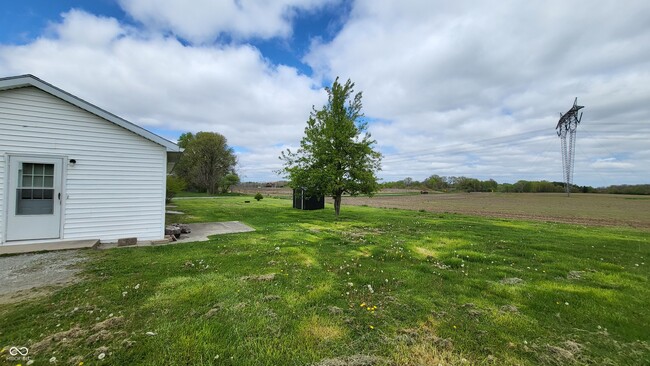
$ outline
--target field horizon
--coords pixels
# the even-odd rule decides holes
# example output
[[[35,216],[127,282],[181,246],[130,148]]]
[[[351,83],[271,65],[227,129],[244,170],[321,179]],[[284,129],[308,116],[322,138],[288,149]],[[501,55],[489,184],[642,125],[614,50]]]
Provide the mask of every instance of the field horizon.
[[[342,211],[347,206],[364,206],[380,208],[393,208],[440,213],[450,213],[497,218],[506,218],[548,222],[566,223],[591,226],[626,227],[650,231],[650,196],[594,193],[572,193],[569,197],[564,193],[504,193],[492,192],[454,193],[432,192],[421,195],[419,190],[396,189],[383,189],[372,197],[362,196],[344,196],[342,200]],[[259,192],[268,197],[289,198],[292,193],[289,187],[275,188],[263,187],[257,188],[237,188],[236,192],[244,194],[254,194]],[[326,202],[330,204],[334,201],[327,197]]]

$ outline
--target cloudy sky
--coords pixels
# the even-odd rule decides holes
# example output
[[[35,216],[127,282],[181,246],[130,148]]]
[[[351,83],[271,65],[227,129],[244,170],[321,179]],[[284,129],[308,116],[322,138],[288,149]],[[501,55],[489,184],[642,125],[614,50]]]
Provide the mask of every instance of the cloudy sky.
[[[381,177],[388,181],[411,177],[419,181],[433,174],[514,182],[520,179],[562,181],[560,142],[554,129],[561,113],[569,110],[575,97],[586,108],[577,135],[574,182],[580,185],[604,186],[612,184],[650,183],[650,3],[646,1],[482,1],[478,2],[361,0],[353,1],[304,0],[193,0],[26,0],[5,2],[0,13],[0,77],[29,73],[173,141],[183,132],[212,131],[223,133],[239,155],[239,172],[245,182],[275,180],[280,150],[297,148],[312,106],[321,107],[327,98],[322,88],[338,76],[356,82],[356,90],[363,92],[364,112],[371,122],[369,129],[384,156]]]

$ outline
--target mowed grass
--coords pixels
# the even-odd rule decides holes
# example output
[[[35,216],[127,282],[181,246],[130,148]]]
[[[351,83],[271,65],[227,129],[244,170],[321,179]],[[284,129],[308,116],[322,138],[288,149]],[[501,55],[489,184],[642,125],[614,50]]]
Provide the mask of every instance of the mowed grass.
[[[154,365],[445,365],[560,365],[583,364],[614,365],[647,365],[650,358],[650,282],[648,231],[618,228],[604,228],[363,207],[343,207],[340,219],[335,220],[331,206],[319,211],[292,210],[290,200],[264,198],[260,203],[242,196],[214,199],[176,200],[175,206],[188,215],[172,217],[175,222],[241,221],[255,228],[256,232],[217,236],[208,242],[87,252],[90,260],[84,264],[83,280],[46,297],[14,305],[0,305],[0,347],[6,348],[0,359],[5,361],[10,346],[27,346],[36,364],[46,364],[54,356],[59,364]]]

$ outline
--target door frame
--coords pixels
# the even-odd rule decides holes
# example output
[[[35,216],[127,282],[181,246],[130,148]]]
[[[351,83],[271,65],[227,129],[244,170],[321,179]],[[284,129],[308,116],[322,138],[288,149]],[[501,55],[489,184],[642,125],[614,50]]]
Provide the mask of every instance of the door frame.
[[[17,153],[4,153],[4,160],[3,193],[3,203],[4,207],[2,211],[3,215],[3,227],[0,245],[23,244],[29,242],[56,241],[64,238],[65,209],[65,205],[67,197],[67,191],[66,187],[67,177],[68,157],[63,155],[52,155],[28,153]],[[10,183],[11,175],[10,158],[57,159],[61,159],[61,198],[59,207],[60,211],[59,216],[59,238],[39,239],[17,240],[7,241],[7,236],[9,228],[9,222],[8,218],[10,209],[9,205]]]

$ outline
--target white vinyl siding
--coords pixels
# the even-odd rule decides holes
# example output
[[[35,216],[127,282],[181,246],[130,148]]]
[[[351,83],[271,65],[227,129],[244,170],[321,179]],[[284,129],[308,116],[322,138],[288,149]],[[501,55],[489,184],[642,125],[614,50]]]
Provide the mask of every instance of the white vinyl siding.
[[[164,210],[166,151],[164,147],[115,124],[34,87],[24,87],[0,92],[0,159],[4,159],[4,154],[34,154],[66,158],[63,187],[63,224],[62,239],[98,239],[108,242],[127,237],[136,237],[140,240],[161,239],[164,234]],[[4,229],[3,217],[6,209],[2,203],[7,201],[0,195],[0,230]],[[3,161],[0,165],[0,192],[4,192],[3,185],[5,165]],[[77,164],[67,164],[68,159],[75,159]]]
[[[6,200],[4,198],[5,186],[4,188],[5,170],[5,158],[4,151],[0,151],[0,244],[3,242],[5,226],[5,204]],[[2,128],[1,117],[2,119],[2,114],[0,111],[0,128]],[[2,139],[0,136],[0,144],[2,144]],[[2,149],[2,145],[0,145],[0,149]]]

